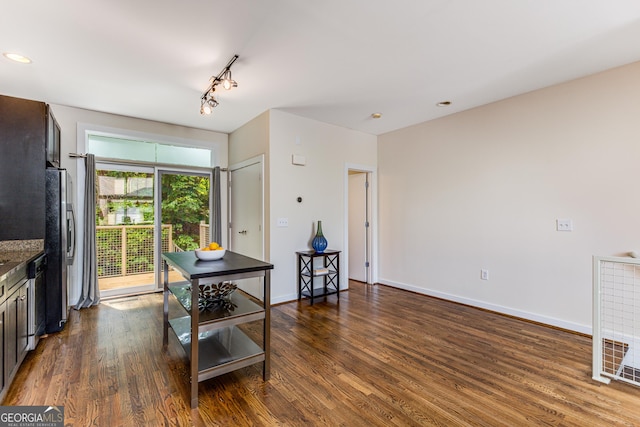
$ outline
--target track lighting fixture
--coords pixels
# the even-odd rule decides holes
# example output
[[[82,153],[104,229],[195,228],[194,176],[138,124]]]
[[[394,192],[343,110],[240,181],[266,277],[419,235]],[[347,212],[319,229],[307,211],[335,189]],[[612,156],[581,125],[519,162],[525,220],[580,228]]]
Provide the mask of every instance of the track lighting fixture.
[[[219,104],[214,95],[216,87],[221,84],[224,89],[228,90],[238,86],[237,82],[232,79],[230,68],[238,58],[238,55],[234,55],[232,58],[219,74],[211,77],[209,86],[201,97],[201,104],[200,113],[204,115],[211,114],[212,110]]]

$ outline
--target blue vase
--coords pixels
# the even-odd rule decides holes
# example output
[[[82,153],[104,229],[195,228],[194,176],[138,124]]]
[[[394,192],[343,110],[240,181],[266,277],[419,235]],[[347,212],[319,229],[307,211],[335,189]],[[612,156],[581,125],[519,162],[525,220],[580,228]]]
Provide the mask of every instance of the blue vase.
[[[317,231],[315,237],[313,238],[312,245],[313,249],[318,253],[323,253],[324,251],[327,247],[327,241],[323,234],[321,221],[318,221]]]

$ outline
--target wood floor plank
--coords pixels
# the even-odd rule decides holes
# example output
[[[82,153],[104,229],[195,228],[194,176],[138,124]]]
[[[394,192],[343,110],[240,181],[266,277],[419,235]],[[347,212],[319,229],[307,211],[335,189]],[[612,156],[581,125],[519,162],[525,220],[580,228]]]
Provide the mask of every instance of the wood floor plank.
[[[349,291],[317,301],[312,307],[306,300],[279,305],[272,309],[272,359],[271,380],[263,383],[260,363],[199,384],[199,409],[190,409],[187,358],[173,335],[167,348],[162,350],[162,295],[151,294],[103,302],[100,306],[72,312],[66,329],[42,339],[37,349],[29,353],[5,399],[4,405],[64,405],[67,426],[488,426],[640,426],[640,388],[618,382],[607,385],[591,380],[591,338],[584,336],[437,299],[379,285],[369,286],[351,281]],[[242,328],[249,336],[260,336],[261,322],[255,322]]]

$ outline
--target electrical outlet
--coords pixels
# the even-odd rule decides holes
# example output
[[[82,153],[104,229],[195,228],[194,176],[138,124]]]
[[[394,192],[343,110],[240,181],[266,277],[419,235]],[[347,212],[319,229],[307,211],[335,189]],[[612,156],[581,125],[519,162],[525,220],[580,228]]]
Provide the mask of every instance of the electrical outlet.
[[[572,219],[557,219],[557,231],[573,231]]]
[[[288,218],[278,218],[277,221],[277,226],[280,227],[288,227]]]
[[[481,280],[489,280],[489,270],[483,269],[481,269],[481,274],[480,276]]]

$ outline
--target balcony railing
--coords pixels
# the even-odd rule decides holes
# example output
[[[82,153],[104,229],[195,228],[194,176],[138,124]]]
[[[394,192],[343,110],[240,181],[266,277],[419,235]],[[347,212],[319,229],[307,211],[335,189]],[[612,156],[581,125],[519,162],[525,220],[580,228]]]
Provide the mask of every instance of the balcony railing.
[[[154,224],[149,225],[120,225],[96,226],[97,263],[98,277],[104,277],[125,276],[135,274],[154,272]],[[162,252],[173,250],[172,233],[172,224],[162,224]]]
[[[154,271],[154,224],[147,225],[118,225],[96,226],[97,264],[99,278],[124,276],[136,274],[149,273]],[[162,252],[177,251],[183,251],[180,247],[176,246],[172,239],[174,227],[170,224],[162,224]],[[201,247],[209,244],[209,225],[201,221],[199,236]]]

